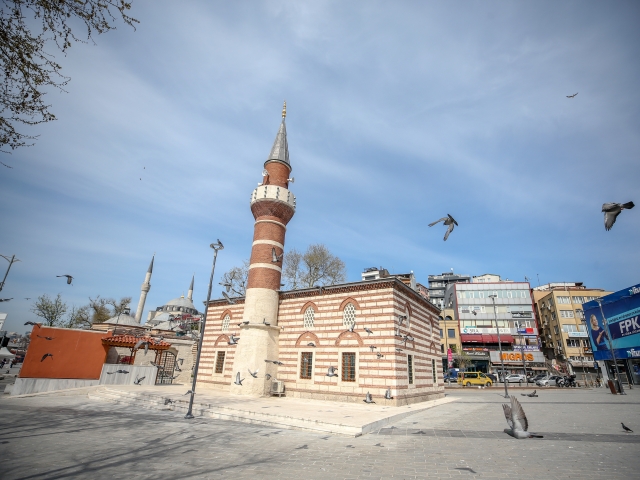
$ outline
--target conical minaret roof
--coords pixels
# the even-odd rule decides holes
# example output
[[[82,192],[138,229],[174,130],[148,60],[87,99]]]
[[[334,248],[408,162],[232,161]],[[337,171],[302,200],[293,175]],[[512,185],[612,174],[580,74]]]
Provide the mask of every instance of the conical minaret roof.
[[[147,273],[152,273],[154,261],[155,255],[155,253],[152,257],[152,259],[148,269]]]
[[[283,162],[290,166],[285,119],[286,115],[286,103],[285,101],[283,108],[282,116],[283,118],[270,153],[267,162],[274,160]]]

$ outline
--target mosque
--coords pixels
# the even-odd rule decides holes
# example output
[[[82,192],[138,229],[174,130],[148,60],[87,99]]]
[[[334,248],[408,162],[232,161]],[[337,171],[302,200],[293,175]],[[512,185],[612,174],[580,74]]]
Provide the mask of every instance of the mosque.
[[[369,392],[377,404],[400,405],[444,397],[444,385],[441,372],[439,310],[411,286],[394,277],[376,279],[316,288],[281,291],[282,257],[288,224],[296,212],[296,197],[289,189],[291,168],[285,120],[286,102],[279,130],[262,172],[262,183],[251,193],[250,206],[255,222],[246,295],[240,298],[211,300],[207,307],[205,332],[197,382],[200,387],[215,388],[241,395],[266,396],[276,393],[294,397],[361,402]]]

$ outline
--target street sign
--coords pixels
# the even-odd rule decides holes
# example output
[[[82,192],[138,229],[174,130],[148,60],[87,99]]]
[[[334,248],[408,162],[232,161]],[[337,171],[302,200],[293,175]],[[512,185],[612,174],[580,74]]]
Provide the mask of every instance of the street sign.
[[[594,369],[598,369],[598,365],[597,362],[594,362]]]

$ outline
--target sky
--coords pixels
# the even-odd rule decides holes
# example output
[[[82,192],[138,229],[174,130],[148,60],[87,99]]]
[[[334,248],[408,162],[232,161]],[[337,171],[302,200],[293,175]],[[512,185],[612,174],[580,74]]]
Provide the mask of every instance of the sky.
[[[519,2],[320,1],[190,2],[134,0],[131,15],[140,21],[135,30],[124,25],[85,44],[76,44],[58,60],[71,80],[64,93],[50,92],[47,97],[58,120],[32,128],[37,145],[0,156],[12,169],[0,167],[0,254],[17,256],[0,297],[14,299],[0,304],[0,312],[8,313],[5,330],[24,332],[23,322],[38,319],[30,310],[37,296],[61,294],[67,305],[84,306],[90,297],[132,297],[134,310],[147,267],[155,252],[155,266],[144,314],[185,293],[195,274],[194,304],[202,309],[213,257],[209,244],[219,238],[226,248],[218,254],[212,298],[221,297],[220,275],[250,256],[253,226],[248,197],[257,185],[280,123],[283,99],[287,101],[287,130],[297,209],[288,229],[285,249],[305,250],[309,244],[322,243],[347,263],[348,281],[358,281],[364,268],[381,265],[394,273],[414,272],[418,282],[426,284],[428,275],[449,271],[473,275],[493,273],[522,282],[583,282],[590,287],[614,291],[639,283],[640,208],[622,212],[612,230],[604,231],[602,203],[640,201],[640,5],[637,1]],[[428,224],[450,213],[459,224],[445,243],[442,223],[430,228]],[[62,274],[74,275],[73,285],[66,285]],[[0,257],[0,274],[9,265]]]

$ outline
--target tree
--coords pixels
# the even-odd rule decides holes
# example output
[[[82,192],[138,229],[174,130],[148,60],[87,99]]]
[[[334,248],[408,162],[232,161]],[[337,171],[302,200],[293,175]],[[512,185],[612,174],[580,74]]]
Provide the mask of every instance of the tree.
[[[73,306],[68,316],[68,320],[65,326],[67,328],[73,328],[88,329],[92,326],[91,317],[91,308],[87,305],[82,307],[77,307]]]
[[[309,288],[320,285],[332,285],[346,281],[346,267],[343,261],[332,254],[324,244],[314,244],[309,246],[304,254],[301,253],[294,249],[286,253],[284,257],[283,278],[291,289],[303,288]]]
[[[115,28],[116,17],[121,17],[125,24],[133,27],[139,21],[127,15],[132,3],[124,0],[4,0],[0,9],[0,66],[2,77],[0,92],[0,106],[2,113],[0,120],[0,149],[7,147],[13,150],[19,147],[33,145],[31,141],[38,137],[17,131],[20,125],[30,126],[57,119],[44,99],[47,89],[53,89],[64,92],[64,87],[71,79],[61,73],[62,66],[56,62],[52,50],[56,49],[64,55],[74,42],[93,41],[93,35],[99,35]],[[86,26],[86,40],[79,38],[75,32],[78,23]]]
[[[31,310],[36,315],[44,320],[43,324],[46,326],[58,326],[62,323],[62,319],[68,308],[66,303],[63,302],[59,293],[55,299],[51,299],[47,294],[44,294],[38,297]]]
[[[249,267],[249,260],[244,260],[241,267],[234,267],[223,274],[221,283],[229,285],[229,291],[235,295],[240,296],[246,296],[246,287],[248,279]]]
[[[466,352],[462,351],[453,355],[453,357],[454,361],[458,368],[462,370],[466,370],[466,368],[472,364],[472,361],[470,357]]]

